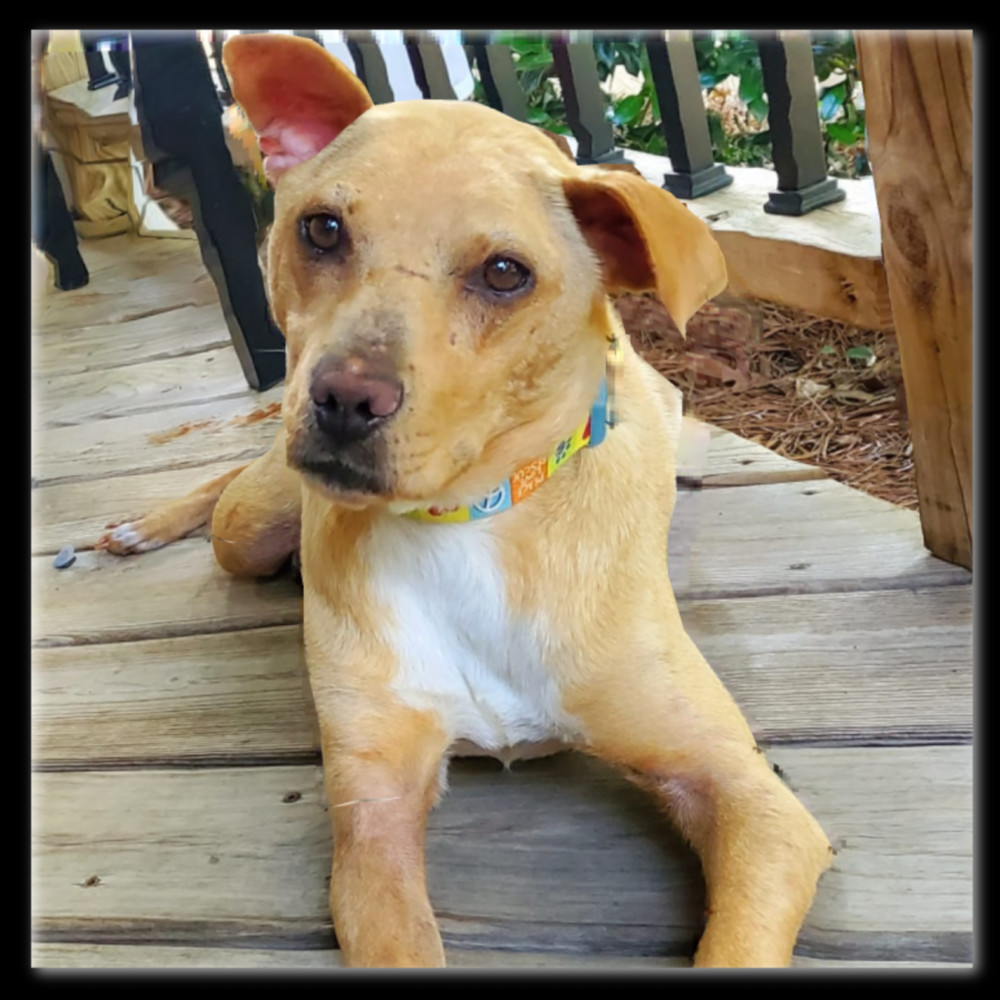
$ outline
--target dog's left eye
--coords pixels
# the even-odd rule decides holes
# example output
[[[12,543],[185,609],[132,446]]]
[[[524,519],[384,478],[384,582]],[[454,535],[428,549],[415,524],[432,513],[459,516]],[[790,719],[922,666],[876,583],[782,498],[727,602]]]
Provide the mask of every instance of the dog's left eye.
[[[531,272],[523,265],[512,258],[506,257],[493,257],[485,263],[483,270],[483,279],[487,287],[496,292],[503,294],[515,292],[525,287],[531,279]]]
[[[318,252],[325,253],[335,250],[341,243],[343,226],[339,218],[331,214],[318,214],[302,219],[300,226],[303,237],[310,246]]]

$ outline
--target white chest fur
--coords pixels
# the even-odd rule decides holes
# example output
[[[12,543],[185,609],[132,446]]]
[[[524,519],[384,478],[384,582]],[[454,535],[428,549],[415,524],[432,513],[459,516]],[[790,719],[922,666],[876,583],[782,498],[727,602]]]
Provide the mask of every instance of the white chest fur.
[[[455,524],[422,524],[399,516],[380,523],[366,551],[376,597],[391,613],[386,637],[398,657],[399,668],[393,687],[402,700],[415,707],[436,711],[455,741],[467,741],[504,759],[503,749],[524,743],[571,739],[575,733],[574,721],[560,709],[558,693],[543,662],[547,625],[541,617],[519,620],[509,611],[505,585],[490,521]]]

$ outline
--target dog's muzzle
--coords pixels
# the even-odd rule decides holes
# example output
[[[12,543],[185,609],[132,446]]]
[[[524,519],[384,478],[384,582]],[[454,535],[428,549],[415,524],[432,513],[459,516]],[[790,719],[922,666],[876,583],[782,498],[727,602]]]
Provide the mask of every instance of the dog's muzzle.
[[[321,360],[312,371],[309,389],[309,408],[304,446],[293,463],[331,487],[357,492],[378,493],[385,489],[384,451],[378,432],[400,409],[403,399],[403,385],[393,369],[382,359],[372,359],[359,354],[346,357],[328,357]]]

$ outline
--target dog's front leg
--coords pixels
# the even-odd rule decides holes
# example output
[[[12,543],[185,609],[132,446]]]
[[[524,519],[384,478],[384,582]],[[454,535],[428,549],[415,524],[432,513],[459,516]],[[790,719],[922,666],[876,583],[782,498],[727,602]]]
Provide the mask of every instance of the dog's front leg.
[[[566,705],[583,724],[591,752],[623,768],[630,778],[656,796],[700,857],[707,888],[707,922],[693,961],[696,966],[786,966],[790,963],[797,935],[814,897],[818,879],[833,859],[832,849],[820,826],[765,760],[734,701],[684,631],[675,609],[654,650],[647,635],[642,642],[625,643],[621,662],[592,669],[586,688],[579,688]]]
[[[426,890],[424,856],[425,818],[439,794],[447,739],[432,715],[407,708],[386,697],[331,692],[326,696],[322,685],[313,684],[321,726],[325,782],[334,840],[330,893],[331,916],[347,967],[443,967],[443,946]]]

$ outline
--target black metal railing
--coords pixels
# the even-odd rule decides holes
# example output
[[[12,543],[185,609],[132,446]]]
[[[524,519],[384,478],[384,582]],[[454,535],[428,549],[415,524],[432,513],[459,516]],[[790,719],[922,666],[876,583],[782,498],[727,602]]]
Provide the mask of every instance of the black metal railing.
[[[212,31],[208,57],[217,83],[209,88],[212,76],[195,36],[195,32],[134,32],[132,39],[137,108],[147,151],[155,166],[162,160],[191,200],[203,256],[219,290],[230,329],[249,384],[262,389],[284,377],[279,335],[266,310],[256,256],[250,198],[237,179],[223,144],[218,104],[233,101],[221,61],[222,32]],[[828,174],[817,105],[811,42],[806,34],[771,35],[759,39],[777,186],[761,209],[769,213],[800,215],[844,198],[844,192]],[[704,101],[690,32],[643,36],[672,170],[663,176],[663,186],[681,198],[694,199],[733,183],[724,165],[714,162]],[[557,35],[550,37],[554,70],[560,83],[569,127],[576,140],[579,163],[628,163],[626,151],[616,148],[591,43]],[[460,38],[470,67],[474,67],[488,104],[522,122],[529,119],[525,96],[518,81],[513,50],[488,35],[470,33]],[[377,104],[396,100],[388,54],[399,82],[399,56],[369,32],[345,32],[337,42],[330,32],[310,29],[294,32],[322,43],[349,62]],[[427,32],[403,34],[402,43],[412,75],[410,91],[429,99],[456,99],[457,92],[439,41]]]

